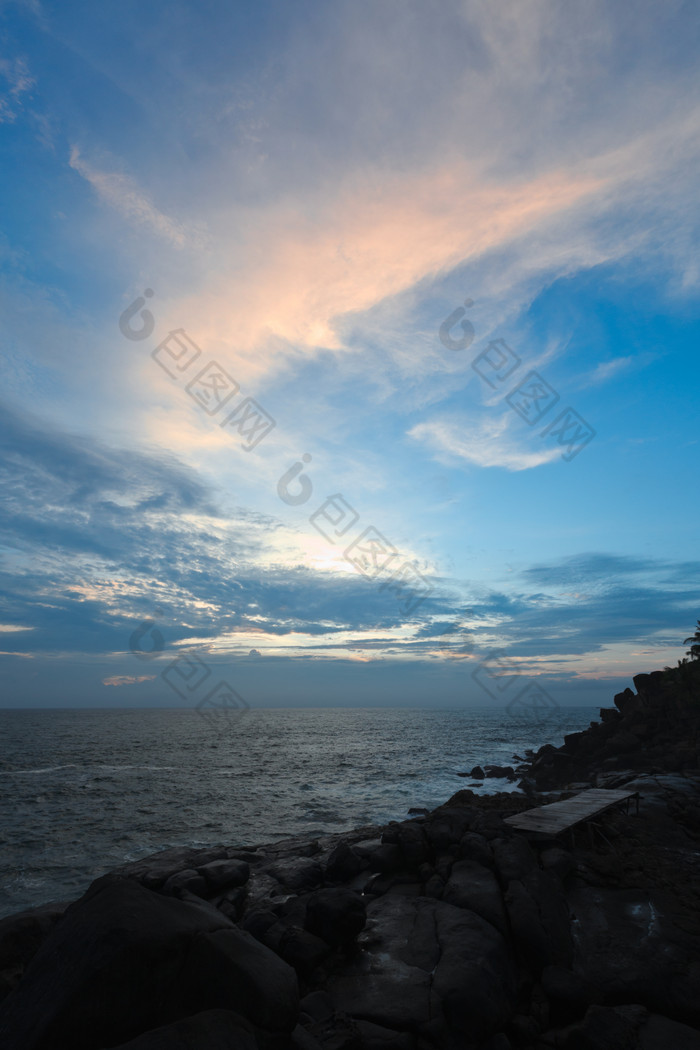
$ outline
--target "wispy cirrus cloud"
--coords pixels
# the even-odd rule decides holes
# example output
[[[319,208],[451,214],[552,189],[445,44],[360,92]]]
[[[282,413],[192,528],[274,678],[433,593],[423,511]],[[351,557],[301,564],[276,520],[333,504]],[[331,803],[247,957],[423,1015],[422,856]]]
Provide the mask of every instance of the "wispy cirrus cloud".
[[[167,216],[157,208],[132,177],[123,173],[100,171],[82,157],[79,148],[73,145],[70,152],[69,165],[90,184],[101,200],[134,225],[163,239],[178,248],[184,248],[188,241],[189,234],[186,225]]]
[[[25,59],[19,55],[11,58],[0,58],[0,76],[6,83],[6,89],[0,93],[0,123],[13,123],[17,118],[23,102],[22,96],[30,91],[36,84],[36,78],[30,73]]]
[[[102,680],[103,686],[110,686],[114,687],[137,684],[147,681],[153,680],[158,676],[154,675],[113,675]]]
[[[514,432],[513,418],[510,412],[483,418],[477,422],[467,418],[463,419],[447,418],[417,424],[408,431],[408,436],[426,445],[438,459],[446,462],[465,461],[477,467],[488,468],[500,467],[510,471],[520,471],[532,469],[560,458],[561,450],[556,448],[546,448],[535,451],[523,448]]]

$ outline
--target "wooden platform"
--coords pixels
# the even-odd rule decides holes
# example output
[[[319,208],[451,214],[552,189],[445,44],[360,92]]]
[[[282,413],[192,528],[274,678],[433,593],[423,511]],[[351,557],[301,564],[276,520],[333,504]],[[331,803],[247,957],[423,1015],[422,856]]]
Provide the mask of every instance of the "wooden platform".
[[[578,824],[600,814],[614,806],[625,803],[629,809],[629,800],[633,798],[637,799],[637,812],[639,795],[637,791],[614,790],[601,788],[587,790],[569,799],[545,805],[505,818],[504,823],[523,830],[548,834],[554,836],[571,829]]]

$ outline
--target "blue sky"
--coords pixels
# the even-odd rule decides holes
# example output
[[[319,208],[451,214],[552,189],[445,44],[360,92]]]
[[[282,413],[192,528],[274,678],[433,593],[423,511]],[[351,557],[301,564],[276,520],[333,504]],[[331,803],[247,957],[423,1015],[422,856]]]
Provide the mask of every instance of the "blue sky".
[[[378,704],[445,707],[504,702],[532,682],[558,705],[607,703],[633,674],[676,662],[700,612],[697,459],[699,297],[697,180],[700,120],[697,57],[700,11],[696,4],[507,2],[169,3],[61,2],[0,2],[0,295],[4,380],[0,393],[3,495],[0,511],[0,704],[7,706],[180,704],[161,673],[191,653],[254,706]],[[148,620],[158,624],[164,649],[152,658],[130,651],[132,633]],[[509,688],[481,689],[482,668]]]

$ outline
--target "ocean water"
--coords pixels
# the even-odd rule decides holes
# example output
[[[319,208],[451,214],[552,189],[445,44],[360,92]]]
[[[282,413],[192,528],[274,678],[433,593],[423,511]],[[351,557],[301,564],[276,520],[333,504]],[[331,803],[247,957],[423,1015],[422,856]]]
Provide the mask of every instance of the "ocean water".
[[[47,901],[75,899],[96,877],[123,863],[171,846],[254,845],[301,833],[311,836],[407,817],[410,807],[436,807],[470,782],[456,775],[481,763],[518,764],[512,756],[548,743],[561,744],[565,733],[585,728],[598,715],[595,708],[560,708],[554,717],[536,724],[528,715],[511,716],[503,710],[316,709],[254,710],[238,717],[222,714],[207,720],[191,709],[0,710],[0,917]],[[513,790],[508,781],[490,780],[481,791]]]

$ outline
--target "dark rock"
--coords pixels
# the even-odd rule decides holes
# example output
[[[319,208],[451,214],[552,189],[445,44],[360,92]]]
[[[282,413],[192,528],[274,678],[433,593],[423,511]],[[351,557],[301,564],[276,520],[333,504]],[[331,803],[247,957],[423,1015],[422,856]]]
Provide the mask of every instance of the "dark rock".
[[[506,888],[511,881],[521,879],[531,872],[539,868],[537,856],[525,838],[517,836],[505,839],[501,838],[494,840],[491,844],[495,865],[502,887]]]
[[[209,892],[216,893],[227,887],[238,887],[244,885],[248,880],[250,873],[249,864],[241,860],[228,859],[213,861],[196,869],[200,875],[204,877]]]
[[[599,992],[571,970],[559,966],[549,965],[544,967],[541,976],[541,985],[550,1002],[553,1014],[561,1021],[569,1021],[583,1014],[588,1006],[600,1001]]]
[[[628,1002],[643,1003],[652,1011],[692,1025],[700,1025],[700,1004],[697,993],[700,982],[700,937],[686,930],[685,905],[666,893],[641,889],[616,889],[588,886],[578,886],[569,891],[570,908],[576,917],[576,950],[572,969],[583,981],[599,990],[601,1001],[606,1005]]]
[[[289,1050],[323,1050],[322,1044],[318,1040],[313,1034],[300,1024],[298,1024],[293,1031],[291,1037]]]
[[[324,1050],[363,1050],[362,1037],[355,1020],[345,1014],[335,1014],[324,1022],[318,1022],[311,1026],[310,1033]]]
[[[0,969],[19,963],[26,965],[69,906],[70,902],[53,902],[8,916],[0,920]]]
[[[361,897],[347,888],[340,887],[320,890],[311,895],[307,903],[305,929],[333,947],[345,945],[353,941],[366,925],[366,907]]]
[[[151,1030],[126,1043],[122,1043],[113,1050],[234,1050],[260,1050],[252,1027],[246,1020],[233,1012],[224,1010],[210,1010],[201,1012],[171,1024]]]
[[[301,976],[308,979],[327,957],[331,950],[328,944],[320,938],[296,926],[287,926],[279,939],[277,953]]]
[[[562,1045],[565,1050],[672,1050],[700,1050],[700,1034],[697,1030],[658,1014],[650,1014],[642,1005],[634,1004],[614,1007],[591,1006],[582,1022],[571,1029]]]
[[[528,777],[523,777],[518,783],[518,787],[526,796],[531,797],[536,796],[536,785],[535,781]]]
[[[412,872],[380,873],[370,878],[362,888],[362,894],[368,896],[380,896],[390,892],[413,896],[421,895],[423,884],[416,879],[416,874]]]
[[[414,815],[428,815],[430,811],[424,807],[410,807],[408,811],[409,816]]]
[[[586,735],[584,731],[580,731],[565,735],[564,738],[564,744],[567,750],[575,753],[581,744],[585,742],[586,738]]]
[[[147,888],[157,888],[163,885],[170,876],[185,870],[193,870],[212,861],[229,857],[226,847],[217,847],[201,849],[180,847],[174,847],[121,866],[112,873],[139,880]]]
[[[526,875],[521,881],[515,880],[509,883],[505,896],[505,903],[516,948],[527,965],[533,966],[538,970],[548,964],[567,966],[572,962],[574,947],[571,935],[569,910],[559,880],[548,872],[536,870]]]
[[[240,886],[229,889],[223,893],[212,899],[212,903],[229,918],[236,923],[242,916],[247,898],[247,894],[245,886]]]
[[[428,855],[428,847],[422,826],[414,822],[406,822],[400,825],[399,834],[399,844],[405,863],[412,868],[418,868],[426,859]]]
[[[642,673],[632,677],[633,682],[639,696],[646,693],[651,683],[651,676],[647,673]]]
[[[245,916],[241,923],[241,928],[249,932],[258,940],[265,944],[266,932],[278,922],[278,916],[275,911],[270,908],[256,908],[250,910]]]
[[[498,1033],[481,1046],[480,1050],[511,1050],[512,1045],[505,1033]]]
[[[517,775],[511,766],[487,765],[485,768],[487,778],[504,778],[513,781],[517,779]]]
[[[435,873],[445,881],[449,879],[452,867],[455,861],[455,857],[451,854],[442,854],[436,857],[434,867]]]
[[[528,1046],[536,1043],[540,1033],[540,1026],[537,1020],[533,1016],[522,1014],[515,1014],[511,1020],[508,1027],[508,1031],[518,1046],[522,1044]]]
[[[17,984],[25,969],[45,939],[53,929],[68,907],[70,902],[54,902],[12,915],[0,920],[0,1001],[5,998]]]
[[[574,859],[571,853],[559,847],[552,847],[542,851],[540,855],[540,860],[543,868],[552,872],[563,881],[574,868],[575,864]]]
[[[296,1025],[299,1011],[299,995],[296,974],[292,968],[248,933],[233,927],[199,935],[193,939],[186,962],[172,990],[177,993],[179,1001],[210,1009],[222,1007],[242,1014],[266,1036],[289,1034]]]
[[[680,1023],[658,1014],[651,1013],[639,1033],[640,1040],[639,1044],[640,1050],[667,1050],[671,1047],[675,1050],[700,1050],[700,1033],[697,1029]]]
[[[616,788],[627,785],[629,781],[633,780],[636,775],[633,770],[626,770],[624,771],[615,771],[604,774],[598,774],[596,777],[596,787]]]
[[[267,867],[267,872],[274,877],[287,892],[300,894],[313,890],[323,883],[323,871],[320,863],[315,860],[301,857],[299,858],[289,858],[274,863]]]
[[[195,870],[191,869],[187,869],[170,876],[161,888],[161,892],[167,895],[180,896],[184,893],[188,893],[200,897],[205,897],[207,893],[207,884],[205,878]]]
[[[426,881],[424,891],[425,896],[441,900],[445,885],[445,882],[439,875],[434,874]]]
[[[629,706],[630,702],[635,699],[635,695],[631,689],[627,688],[622,692],[614,695],[614,704],[622,713]]]
[[[507,932],[507,921],[500,888],[493,872],[474,861],[461,859],[454,864],[448,881],[444,888],[442,899],[446,902],[461,908],[469,909],[494,926],[505,936]]]
[[[426,823],[426,833],[428,841],[436,851],[445,851],[450,846],[458,843],[465,832],[471,829],[471,825],[476,815],[475,811],[468,807],[442,808],[436,810],[431,814]]]
[[[24,1050],[64,1046],[76,1050],[88,1050],[133,1038],[145,1029],[172,1022],[182,1016],[177,1007],[166,1005],[172,986],[184,967],[193,937],[203,932],[232,928],[231,923],[211,906],[191,904],[156,894],[132,879],[106,876],[96,881],[79,901],[70,906],[34,956],[19,987],[0,1005],[0,1044],[7,1050]]]
[[[471,771],[468,776],[476,780],[484,780],[486,775],[484,769],[478,765],[473,767]]]
[[[615,755],[620,755],[627,754],[638,750],[639,746],[639,740],[636,735],[623,728],[618,731],[615,735],[614,742],[614,751]]]
[[[459,849],[459,855],[464,859],[473,860],[487,868],[494,869],[495,864],[492,852],[485,837],[475,832],[467,832],[460,838]]]
[[[414,1050],[415,1044],[413,1037],[408,1032],[400,1032],[377,1025],[370,1022],[359,1020],[356,1025],[361,1037],[363,1050]]]
[[[370,845],[356,844],[355,849],[359,856],[366,861],[366,866],[373,872],[389,872],[397,870],[403,862],[403,855],[398,843],[381,843],[377,842]],[[398,831],[396,837],[398,841]]]
[[[347,842],[341,842],[330,854],[326,863],[326,878],[333,882],[343,882],[351,880],[368,866],[367,860],[363,858]]]
[[[320,990],[316,990],[306,995],[301,1001],[300,1006],[300,1010],[309,1015],[315,1020],[320,1021],[326,1020],[332,1017],[334,1012],[334,1007],[333,1002],[330,996],[327,992]]]
[[[431,998],[434,1010],[440,1003],[449,1030],[476,1041],[485,1039],[503,1028],[511,1016],[515,1001],[515,984],[506,942],[492,926],[473,913],[458,910],[458,919],[451,906],[442,902],[434,902],[438,940],[441,952],[433,980]]]
[[[477,1043],[502,1028],[512,1012],[515,995],[514,977],[505,940],[491,925],[474,914],[437,900],[387,895],[369,904],[367,928],[360,938],[361,955],[344,966],[329,979],[328,988],[337,1010],[351,1012],[357,1018],[390,1029],[425,1033],[427,1025],[432,1025],[432,1042],[446,1046],[450,1031]]]

